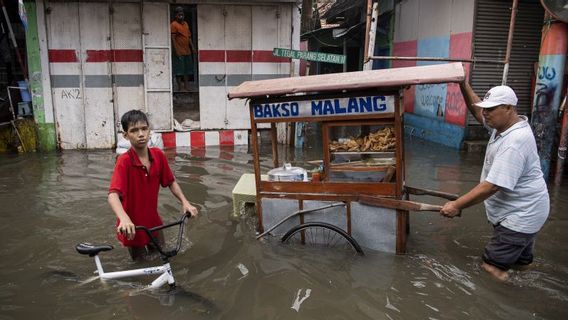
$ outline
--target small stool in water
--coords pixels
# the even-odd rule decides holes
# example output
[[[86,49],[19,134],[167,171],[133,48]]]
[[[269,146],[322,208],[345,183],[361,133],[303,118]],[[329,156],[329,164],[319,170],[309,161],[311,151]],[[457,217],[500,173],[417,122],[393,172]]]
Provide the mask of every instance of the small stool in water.
[[[241,208],[247,203],[256,204],[256,190],[255,175],[252,173],[244,173],[241,177],[235,186],[232,192],[233,202],[233,212],[232,217],[236,217],[240,216],[241,212]]]

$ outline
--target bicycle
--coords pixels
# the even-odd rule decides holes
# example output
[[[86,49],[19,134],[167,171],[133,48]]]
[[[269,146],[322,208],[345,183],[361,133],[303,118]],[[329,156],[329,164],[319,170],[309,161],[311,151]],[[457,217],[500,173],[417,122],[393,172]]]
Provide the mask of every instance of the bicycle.
[[[171,288],[175,287],[175,281],[169,259],[177,255],[181,248],[185,223],[189,216],[185,214],[177,221],[172,223],[151,228],[147,228],[143,226],[135,226],[136,230],[143,230],[149,237],[152,243],[160,253],[163,264],[160,266],[110,272],[105,272],[98,254],[102,252],[111,250],[115,247],[107,244],[97,245],[84,242],[77,245],[76,249],[78,253],[94,257],[98,275],[101,280],[106,280],[123,278],[128,277],[160,275],[152,283],[148,285],[148,289],[156,289],[161,287],[167,283]],[[179,225],[178,237],[175,249],[168,251],[164,251],[159,243],[152,233],[164,229],[175,226]]]

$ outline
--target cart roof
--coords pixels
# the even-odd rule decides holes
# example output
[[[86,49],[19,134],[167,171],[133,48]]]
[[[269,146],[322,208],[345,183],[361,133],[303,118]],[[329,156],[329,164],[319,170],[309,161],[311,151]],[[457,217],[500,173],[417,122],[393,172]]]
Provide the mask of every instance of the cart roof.
[[[410,85],[447,83],[452,82],[461,82],[466,78],[462,63],[444,64],[364,71],[297,77],[252,81],[247,81],[232,89],[228,95],[228,99],[239,98],[248,98],[286,95],[291,94],[314,93],[326,93],[348,91],[359,91],[371,89],[398,89]]]

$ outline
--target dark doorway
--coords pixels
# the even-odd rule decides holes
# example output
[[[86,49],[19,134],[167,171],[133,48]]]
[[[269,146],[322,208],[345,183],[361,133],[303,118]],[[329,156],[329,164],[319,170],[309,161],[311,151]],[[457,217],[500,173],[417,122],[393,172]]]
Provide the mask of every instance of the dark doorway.
[[[184,5],[174,4],[170,6],[170,27],[172,31],[172,77],[173,99],[173,114],[176,121],[175,126],[175,130],[186,130],[199,128],[199,76],[198,65],[197,9],[195,5]],[[175,18],[180,7],[183,11],[183,20],[189,28],[191,45],[189,49],[190,53],[187,57],[187,52],[183,51],[180,56],[176,51],[176,35],[179,24],[177,26],[173,23],[178,21]],[[188,49],[183,46],[181,50]]]

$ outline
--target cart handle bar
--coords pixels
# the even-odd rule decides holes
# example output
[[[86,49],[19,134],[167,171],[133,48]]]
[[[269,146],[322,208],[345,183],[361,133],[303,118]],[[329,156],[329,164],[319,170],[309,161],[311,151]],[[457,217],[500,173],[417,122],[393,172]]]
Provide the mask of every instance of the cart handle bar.
[[[191,216],[184,213],[182,217],[178,221],[171,223],[151,228],[148,228],[144,226],[135,226],[135,229],[144,231],[148,236],[153,244],[157,249],[160,254],[166,259],[177,255],[181,248],[182,239],[183,239],[184,228],[186,220]],[[173,250],[164,252],[156,239],[152,233],[163,229],[171,227],[179,224],[178,238],[176,248]]]

